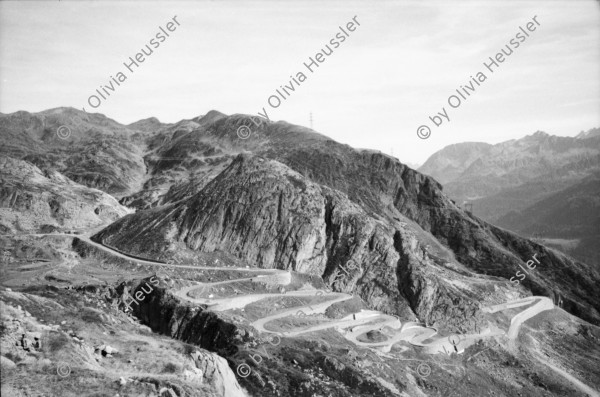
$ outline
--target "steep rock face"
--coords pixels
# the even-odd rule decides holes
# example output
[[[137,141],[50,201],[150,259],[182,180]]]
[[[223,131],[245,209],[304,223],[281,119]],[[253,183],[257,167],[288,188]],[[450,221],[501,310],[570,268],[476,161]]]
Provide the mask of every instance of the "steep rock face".
[[[223,321],[214,313],[183,304],[163,287],[159,286],[153,286],[151,278],[132,283],[123,283],[116,288],[116,296],[120,298],[122,308],[126,310],[132,310],[133,314],[154,331],[226,356],[233,355],[238,351],[234,344],[241,342],[242,333],[235,325]],[[135,303],[132,298],[139,291],[145,298]]]
[[[215,181],[189,202],[181,216],[182,221],[178,237],[193,249],[210,252],[217,250],[233,253],[241,252],[240,257],[261,267],[275,267],[277,263],[287,263],[292,270],[310,273],[323,270],[327,259],[323,248],[325,244],[324,200],[323,193],[317,185],[307,184],[290,170],[273,162],[267,163],[263,160],[249,161],[240,156],[239,161],[235,163]]]
[[[196,366],[202,373],[204,382],[212,385],[218,396],[229,397],[246,397],[247,395],[240,386],[233,372],[229,367],[225,359],[213,353],[197,351],[195,355]]]
[[[402,236],[398,231],[394,237],[395,246],[400,255],[397,277],[401,293],[406,296],[411,306],[418,315],[420,320],[435,326],[444,325],[452,329],[471,330],[479,325],[478,318],[480,301],[473,299],[473,295],[486,295],[486,289],[494,286],[505,293],[509,293],[507,286],[499,283],[472,289],[461,288],[456,285],[462,283],[471,283],[477,286],[477,281],[468,277],[459,277],[455,284],[456,276],[449,275],[446,270],[436,271],[436,264],[443,265],[445,261],[430,257],[423,252],[421,256],[416,253],[420,250],[418,241],[413,237]]]
[[[292,150],[285,148],[280,151],[269,150],[266,155],[287,165],[312,181],[345,194],[349,200],[358,205],[368,214],[387,224],[408,219],[417,222],[421,227],[429,224],[432,209],[453,210],[457,208],[443,195],[441,185],[432,178],[415,171],[393,158],[378,152],[358,151],[330,140],[318,141],[313,137],[307,144]]]

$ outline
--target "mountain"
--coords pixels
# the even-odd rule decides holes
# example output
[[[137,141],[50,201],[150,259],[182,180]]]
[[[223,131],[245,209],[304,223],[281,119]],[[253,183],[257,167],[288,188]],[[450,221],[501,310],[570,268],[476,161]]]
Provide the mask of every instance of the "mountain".
[[[145,119],[127,125],[127,129],[128,128],[132,130],[137,130],[145,132],[149,132],[156,131],[163,129],[170,126],[170,124],[161,123],[158,119],[154,117],[149,118]]]
[[[572,138],[552,136],[540,131],[518,140],[512,140],[494,145],[474,143],[464,143],[451,145],[437,152],[426,161],[419,171],[432,176],[443,184],[445,193],[459,203],[470,203],[475,214],[492,223],[526,235],[536,234],[550,240],[563,239],[578,242],[584,236],[565,223],[562,228],[557,222],[551,229],[532,221],[536,210],[529,217],[530,208],[540,203],[548,203],[575,192],[594,191],[594,186],[583,187],[593,181],[594,177],[600,170],[600,129],[593,129]],[[567,251],[583,261],[593,259],[595,264],[600,254],[600,247],[591,250],[588,242],[581,247]],[[580,189],[573,187],[579,184]]]
[[[3,373],[25,368],[21,377],[34,385],[52,388],[53,395],[71,395],[55,389],[93,378],[88,394],[158,394],[240,396],[381,396],[448,395],[453,387],[457,395],[579,395],[600,384],[596,359],[600,334],[600,271],[546,246],[489,223],[454,204],[436,180],[380,152],[355,149],[305,127],[215,111],[167,125],[152,117],[124,126],[104,116],[61,108],[39,113],[20,112],[0,116],[2,181],[0,214],[5,233],[0,238],[4,262],[0,300],[9,316],[2,319]],[[469,148],[460,147],[422,167],[452,166],[445,178],[477,173],[472,164],[483,161],[476,153],[495,153],[495,146],[474,144]],[[591,144],[579,146],[538,134],[515,145],[528,152],[535,142],[548,140],[547,148],[567,147],[557,162],[561,164],[593,152]],[[70,380],[48,384],[43,368],[67,364],[73,369]],[[42,333],[44,347],[34,353],[21,342],[27,332]],[[65,216],[76,203],[81,207],[77,216],[86,220],[73,236]],[[522,178],[534,173],[533,152],[517,161],[529,167]],[[596,203],[578,199],[573,191],[573,206],[593,209]],[[588,226],[579,220],[573,223],[584,232]],[[240,135],[240,129],[250,129],[250,136]],[[23,381],[10,386],[23,391]],[[20,169],[30,169],[31,180]],[[504,164],[515,174],[518,167]],[[18,190],[26,199],[15,198]]]
[[[481,202],[482,210],[475,212],[487,219],[496,219],[512,209],[522,209],[533,203],[537,198],[555,193],[600,170],[600,137],[595,135],[590,130],[590,136],[585,138],[558,137],[540,131],[518,140],[512,140],[493,145],[477,143],[466,143],[451,145],[435,153],[418,170],[437,179],[444,185],[445,192],[455,200]],[[541,191],[535,198],[529,200],[520,193],[531,183],[537,183],[536,190]],[[499,200],[500,196],[505,203],[503,207],[485,206],[486,201]]]
[[[576,137],[578,139],[585,139],[589,138],[596,137],[600,136],[600,128],[596,128],[583,132],[585,131],[581,131]]]
[[[107,192],[117,197],[137,190],[139,181],[143,179],[145,169],[139,144],[144,138],[145,134],[130,129],[100,114],[92,114],[69,108],[57,108],[34,114],[22,111],[0,117],[0,129],[2,133],[2,141],[1,154],[25,160],[41,169],[53,169],[65,175],[70,179],[81,184]]]
[[[428,159],[418,170],[423,173],[432,176],[437,180],[444,185],[449,182],[458,180],[465,171],[474,163],[480,161],[480,159],[488,156],[492,150],[493,145],[481,142],[469,142],[458,144],[450,145],[432,155]]]

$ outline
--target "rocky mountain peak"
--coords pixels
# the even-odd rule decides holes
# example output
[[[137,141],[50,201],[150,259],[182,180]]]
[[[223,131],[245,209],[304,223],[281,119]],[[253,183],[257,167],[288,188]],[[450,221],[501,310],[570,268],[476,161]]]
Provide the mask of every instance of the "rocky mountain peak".
[[[587,131],[582,131],[574,138],[581,139],[585,139],[589,138],[598,137],[600,136],[600,128],[594,128]]]
[[[216,110],[211,110],[203,116],[199,116],[193,119],[193,120],[203,124],[212,123],[220,119],[227,117],[227,115]]]
[[[127,127],[134,130],[139,130],[147,132],[156,131],[168,125],[169,124],[164,124],[159,121],[156,117],[149,117],[151,118],[142,119],[128,125]]]

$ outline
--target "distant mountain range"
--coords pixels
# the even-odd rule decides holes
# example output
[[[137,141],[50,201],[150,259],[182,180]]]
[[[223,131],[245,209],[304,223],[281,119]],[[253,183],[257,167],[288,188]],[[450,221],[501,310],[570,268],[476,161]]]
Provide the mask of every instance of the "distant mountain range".
[[[600,129],[596,128],[572,137],[557,137],[540,131],[518,140],[512,140],[493,145],[473,142],[451,145],[435,153],[418,170],[443,183],[445,193],[461,204],[472,203],[473,213],[494,224],[517,232],[523,235],[544,238],[545,242],[590,263],[600,264],[600,244],[592,243],[600,241],[600,206],[598,200],[598,180],[600,173]]]

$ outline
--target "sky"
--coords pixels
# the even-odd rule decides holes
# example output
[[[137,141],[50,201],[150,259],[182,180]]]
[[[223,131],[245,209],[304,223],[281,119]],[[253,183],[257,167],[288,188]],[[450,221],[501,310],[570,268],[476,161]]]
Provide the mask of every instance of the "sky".
[[[0,1],[0,113],[10,113],[21,110],[32,112],[66,106],[101,113],[125,125],[151,116],[168,123],[200,116],[214,109],[227,114],[242,113],[256,115],[265,109],[269,118],[310,127],[311,113],[315,130],[352,147],[380,150],[410,164],[421,164],[432,154],[450,144],[472,141],[494,143],[523,137],[540,130],[556,135],[571,136],[600,125],[600,4],[599,0],[538,1],[364,1],[113,1]],[[521,32],[535,16],[539,24],[491,73],[484,65]],[[456,108],[449,106],[448,97],[469,83],[474,87]],[[154,51],[130,71],[123,65],[148,45]],[[333,52],[309,72],[305,64],[329,44]],[[335,49],[329,41],[341,33],[340,25],[348,35]],[[429,126],[431,135],[425,140],[416,135],[420,125]],[[112,84],[112,91],[102,99],[95,90]],[[279,103],[271,97],[278,89],[286,99]],[[483,71],[486,79],[478,85],[471,80]],[[437,127],[429,117],[444,112],[448,118],[440,116]],[[161,41],[156,39],[161,27],[170,34]],[[284,94],[283,85],[293,86],[294,90]],[[292,82],[301,71],[306,79]],[[359,24],[348,27],[354,18]],[[153,38],[158,47],[149,44]]]

